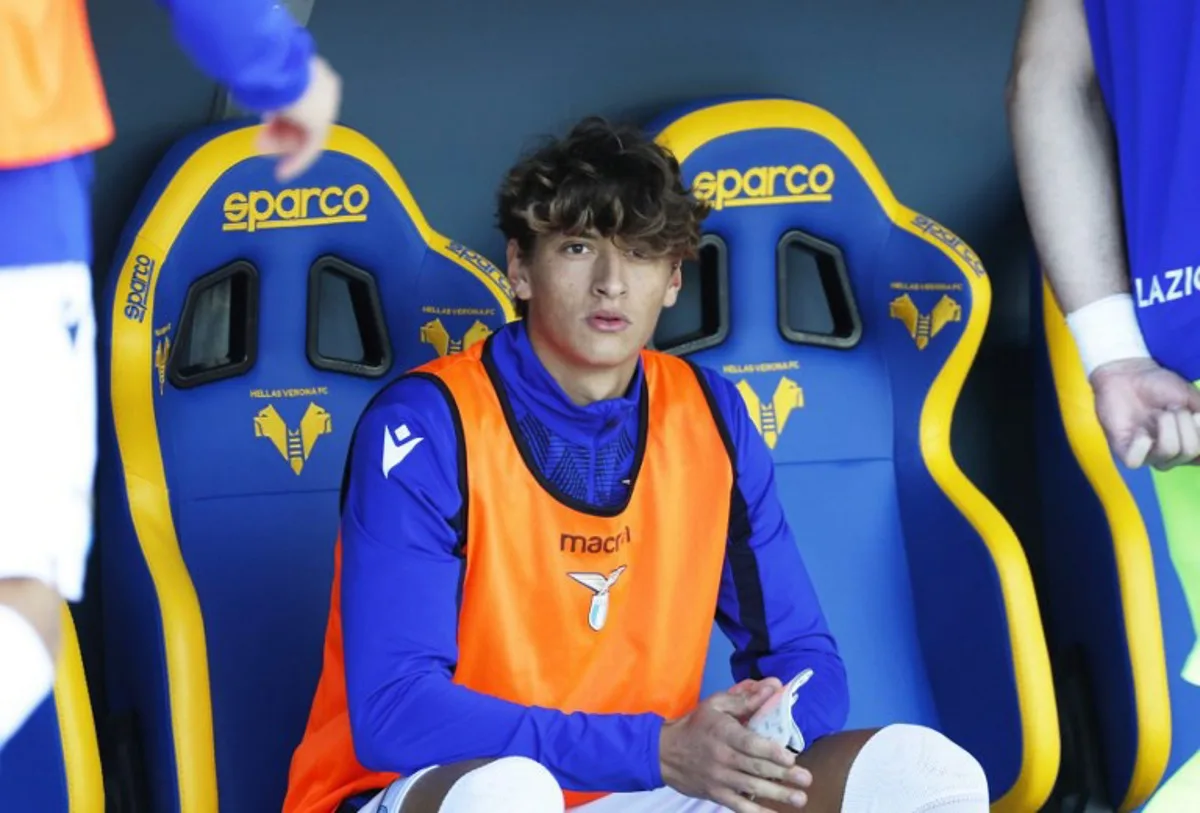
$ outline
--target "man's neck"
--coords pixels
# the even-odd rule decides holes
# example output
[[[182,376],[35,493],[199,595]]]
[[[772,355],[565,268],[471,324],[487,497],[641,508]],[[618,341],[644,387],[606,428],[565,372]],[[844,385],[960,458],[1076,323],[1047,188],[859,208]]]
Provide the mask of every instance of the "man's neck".
[[[582,367],[568,363],[534,331],[529,330],[528,337],[534,353],[550,375],[574,404],[584,406],[600,401],[621,397],[627,392],[637,368],[637,356],[619,367],[596,368],[592,367]]]

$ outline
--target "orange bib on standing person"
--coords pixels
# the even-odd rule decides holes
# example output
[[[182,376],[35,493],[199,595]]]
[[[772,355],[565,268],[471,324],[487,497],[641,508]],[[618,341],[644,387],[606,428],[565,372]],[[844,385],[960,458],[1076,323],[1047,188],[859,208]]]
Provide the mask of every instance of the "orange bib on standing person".
[[[113,136],[113,124],[95,58],[84,0],[0,0],[0,169],[11,169],[36,165],[94,150],[109,143]]]
[[[646,351],[639,444],[628,505],[597,514],[559,494],[538,476],[531,456],[523,451],[497,376],[489,369],[487,341],[419,369],[443,382],[459,415],[466,471],[465,575],[458,631],[459,658],[453,681],[473,690],[524,705],[591,713],[657,713],[669,719],[684,715],[698,702],[726,549],[734,471],[719,421],[697,371],[681,359]],[[340,549],[323,668],[306,734],[294,756],[286,813],[329,813],[347,797],[391,783],[396,774],[372,774],[355,759],[347,708],[340,617]],[[571,808],[606,794],[567,792],[566,805]]]

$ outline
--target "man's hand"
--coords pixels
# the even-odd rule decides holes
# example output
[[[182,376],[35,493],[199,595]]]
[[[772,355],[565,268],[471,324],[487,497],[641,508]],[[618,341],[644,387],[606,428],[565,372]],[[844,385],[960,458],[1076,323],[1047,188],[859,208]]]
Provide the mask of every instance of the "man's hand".
[[[264,127],[259,138],[259,147],[264,153],[282,155],[276,170],[277,181],[285,182],[297,177],[314,163],[324,149],[330,128],[338,117],[341,101],[341,78],[319,54],[310,61],[309,83],[303,95],[291,106],[264,115]]]
[[[664,725],[660,741],[660,757],[663,777],[667,785],[687,796],[718,802],[736,813],[768,813],[753,800],[775,801],[801,808],[807,803],[807,796],[800,788],[809,787],[813,778],[808,771],[796,765],[796,756],[785,748],[749,731],[743,723],[781,687],[778,680],[746,681],[727,692],[715,694],[701,703],[687,716]]]
[[[1162,470],[1195,462],[1200,455],[1200,391],[1180,376],[1148,359],[1128,359],[1100,365],[1091,375],[1097,416],[1115,455],[1132,469],[1148,464]]]
[[[768,699],[783,688],[783,684],[778,678],[769,677],[762,680],[748,679],[740,682],[729,689],[727,694],[752,700],[759,691],[765,693]],[[738,716],[739,721],[746,725],[753,715],[766,700],[758,703],[746,713]]]

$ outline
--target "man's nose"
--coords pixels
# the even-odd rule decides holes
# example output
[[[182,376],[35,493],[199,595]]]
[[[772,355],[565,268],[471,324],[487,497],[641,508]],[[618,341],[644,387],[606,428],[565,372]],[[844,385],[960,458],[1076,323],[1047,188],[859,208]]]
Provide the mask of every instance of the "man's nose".
[[[604,297],[615,298],[623,296],[627,291],[626,270],[624,261],[616,252],[606,251],[600,254],[594,266],[594,274],[593,289],[596,294]]]

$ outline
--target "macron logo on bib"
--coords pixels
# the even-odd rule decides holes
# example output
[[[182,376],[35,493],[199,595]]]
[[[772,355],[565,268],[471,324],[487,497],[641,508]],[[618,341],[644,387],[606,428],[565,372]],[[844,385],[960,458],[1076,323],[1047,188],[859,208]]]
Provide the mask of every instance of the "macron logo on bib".
[[[387,478],[392,470],[402,462],[423,439],[422,437],[413,437],[407,425],[401,425],[398,429],[393,431],[390,427],[384,427],[384,437],[382,461],[383,476]]]

